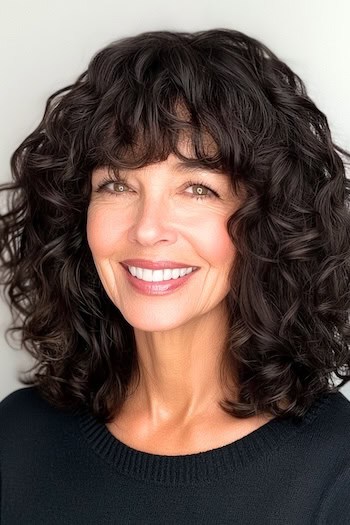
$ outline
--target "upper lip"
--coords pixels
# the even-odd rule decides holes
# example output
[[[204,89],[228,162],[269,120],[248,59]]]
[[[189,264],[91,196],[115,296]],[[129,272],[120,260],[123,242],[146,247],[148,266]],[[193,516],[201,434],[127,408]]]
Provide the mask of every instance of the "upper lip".
[[[170,268],[168,269],[181,268],[190,268],[188,267],[198,268],[190,264],[186,264],[178,262],[170,261],[153,261],[142,259],[129,259],[121,262],[121,264],[143,268],[148,269],[163,269]]]

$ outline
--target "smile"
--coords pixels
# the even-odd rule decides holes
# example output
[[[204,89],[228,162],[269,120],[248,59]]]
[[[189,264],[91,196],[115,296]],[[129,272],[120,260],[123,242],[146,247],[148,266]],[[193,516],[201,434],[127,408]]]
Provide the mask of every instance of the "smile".
[[[190,273],[195,269],[191,267],[187,268],[170,269],[154,270],[142,268],[131,266],[127,266],[130,273],[132,275],[138,279],[148,282],[161,282],[170,280],[174,280],[184,276]]]
[[[144,295],[150,296],[155,295],[165,295],[173,292],[179,288],[185,286],[186,284],[199,269],[190,267],[189,268],[157,270],[143,269],[134,267],[130,267],[122,265],[128,282],[129,282],[134,290]],[[143,271],[142,272],[141,278],[137,276],[139,270]],[[131,271],[136,272],[136,275],[132,275]],[[167,272],[171,272],[170,278]],[[180,271],[185,274],[181,276]],[[174,277],[172,276],[174,271]]]

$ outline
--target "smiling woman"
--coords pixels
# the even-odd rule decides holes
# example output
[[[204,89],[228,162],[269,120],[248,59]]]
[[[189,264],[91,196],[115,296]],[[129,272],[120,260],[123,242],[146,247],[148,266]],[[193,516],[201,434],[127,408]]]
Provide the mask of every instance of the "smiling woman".
[[[135,331],[141,329],[148,332],[157,332],[182,326],[177,351],[173,332],[169,352],[181,355],[184,341],[188,339],[195,326],[189,320],[205,319],[205,324],[212,323],[211,333],[223,322],[221,304],[229,290],[228,275],[233,263],[234,248],[227,230],[227,221],[238,205],[231,192],[229,178],[205,168],[191,167],[191,171],[200,173],[201,178],[194,182],[190,180],[184,163],[180,163],[172,153],[167,160],[155,163],[123,175],[114,173],[106,176],[106,169],[97,169],[92,174],[92,189],[87,218],[87,239],[100,278],[108,295]],[[138,258],[142,262],[121,266],[120,261]],[[164,356],[166,348],[163,334],[159,352]],[[150,299],[160,295],[165,296],[162,301]],[[189,332],[187,336],[183,329],[187,324]],[[215,314],[215,307],[219,307],[218,318]],[[176,297],[170,294],[177,289]],[[194,268],[190,273],[185,270]]]
[[[350,154],[333,143],[327,119],[311,100],[301,79],[264,44],[236,30],[216,29],[194,33],[155,31],[117,40],[97,53],[75,83],[51,95],[41,123],[14,152],[11,162],[14,180],[0,189],[9,192],[8,209],[0,218],[1,281],[15,319],[9,330],[20,330],[23,347],[35,358],[35,365],[21,381],[30,388],[17,390],[0,403],[1,524],[28,523],[174,523],[307,524],[346,523],[350,510],[350,403],[338,389],[350,380],[349,276],[350,188],[344,172]],[[56,485],[54,497],[47,487],[47,479]]]

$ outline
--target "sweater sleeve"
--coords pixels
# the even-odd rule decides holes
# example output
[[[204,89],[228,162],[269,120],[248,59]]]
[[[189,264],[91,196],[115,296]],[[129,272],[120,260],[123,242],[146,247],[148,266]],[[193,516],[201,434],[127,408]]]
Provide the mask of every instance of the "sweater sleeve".
[[[321,504],[318,516],[317,525],[329,525],[350,523],[350,465],[343,466],[340,472],[339,472],[330,488],[325,495]]]

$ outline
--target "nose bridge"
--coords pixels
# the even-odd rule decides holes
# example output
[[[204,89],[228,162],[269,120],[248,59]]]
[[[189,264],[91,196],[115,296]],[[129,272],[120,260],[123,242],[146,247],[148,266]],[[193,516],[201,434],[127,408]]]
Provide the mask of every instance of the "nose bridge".
[[[142,193],[142,197],[139,202],[138,209],[138,222],[151,222],[154,220],[158,221],[165,218],[166,213],[169,208],[169,203],[166,202],[167,196],[166,191],[166,187],[160,184],[158,185],[154,185],[150,188],[144,189]]]
[[[158,184],[143,190],[142,196],[138,202],[136,211],[132,227],[132,237],[142,243],[148,242],[152,243],[162,239],[162,240],[174,238],[174,232],[171,227],[170,214],[171,216],[171,207],[167,195],[166,185],[162,184]]]

